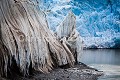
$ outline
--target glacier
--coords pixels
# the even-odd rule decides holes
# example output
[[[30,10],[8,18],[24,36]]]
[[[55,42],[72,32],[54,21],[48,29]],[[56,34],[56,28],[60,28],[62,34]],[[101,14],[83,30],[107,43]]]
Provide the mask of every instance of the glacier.
[[[76,15],[76,21],[77,30],[82,38],[83,40],[83,44],[85,48],[120,48],[120,0],[38,0],[40,1],[39,5],[40,9],[41,9],[45,12],[48,22],[49,28],[55,32],[56,32],[56,29],[64,19],[67,14],[71,11]]]

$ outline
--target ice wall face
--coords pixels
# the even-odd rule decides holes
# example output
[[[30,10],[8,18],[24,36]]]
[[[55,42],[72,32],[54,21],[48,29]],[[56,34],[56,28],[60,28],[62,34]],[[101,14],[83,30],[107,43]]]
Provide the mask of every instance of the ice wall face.
[[[46,11],[49,25],[51,30],[55,31],[57,26],[62,22],[64,18],[67,14],[70,11],[74,12],[75,16],[76,14],[77,26],[76,24],[78,32],[80,33],[83,38],[84,42],[84,46],[87,47],[107,48],[115,46],[117,43],[116,44],[115,39],[120,39],[120,5],[120,0],[47,0],[45,3],[45,0],[43,0],[43,4],[45,8],[44,7],[44,11]]]
[[[99,37],[104,35],[98,34],[98,32],[108,31],[107,30],[109,29],[110,31],[113,30],[116,32],[120,32],[120,28],[118,23],[116,22],[119,21],[120,13],[120,4],[117,2],[120,2],[120,0],[81,0],[83,1],[79,0],[80,1],[76,0],[76,1],[77,2],[73,1],[73,5],[77,5],[75,7],[77,8],[74,9],[79,9],[77,10],[72,9],[77,16],[78,14],[78,31],[83,35],[81,36],[89,37],[87,36],[92,37]],[[78,12],[78,11],[80,11],[79,15]]]

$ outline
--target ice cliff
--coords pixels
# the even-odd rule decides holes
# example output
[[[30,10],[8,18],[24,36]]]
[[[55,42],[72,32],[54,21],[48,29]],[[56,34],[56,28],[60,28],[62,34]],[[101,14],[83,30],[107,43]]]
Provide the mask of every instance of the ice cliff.
[[[43,2],[38,4],[40,4],[40,8],[45,11],[48,20],[48,24],[51,30],[54,30],[52,31],[56,32],[56,27],[62,22],[64,18],[68,13],[70,11],[71,11],[76,15],[76,19],[77,23],[76,24],[78,33],[79,32],[83,39],[84,45],[84,47],[91,48],[120,48],[120,0],[40,0]]]

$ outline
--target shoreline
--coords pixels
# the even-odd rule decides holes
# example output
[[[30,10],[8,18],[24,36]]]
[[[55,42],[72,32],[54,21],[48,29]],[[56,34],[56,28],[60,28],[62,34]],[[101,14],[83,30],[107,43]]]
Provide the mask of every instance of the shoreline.
[[[32,79],[39,80],[97,80],[101,75],[102,77],[103,73],[102,71],[98,71],[97,69],[92,68],[88,66],[83,63],[80,63],[76,65],[72,68],[62,69],[61,68],[55,69],[48,74],[45,74],[41,73],[43,74],[37,73],[37,75],[33,76]]]
[[[46,73],[36,72],[32,75],[28,77],[25,77],[15,76],[14,79],[6,79],[9,80],[96,80],[105,73],[101,72],[103,71],[99,71],[96,69],[92,68],[88,66],[83,63],[80,62],[80,63],[71,68],[64,69],[62,68],[57,68],[51,71],[49,72],[51,73]],[[7,80],[5,79],[0,79],[3,80]]]

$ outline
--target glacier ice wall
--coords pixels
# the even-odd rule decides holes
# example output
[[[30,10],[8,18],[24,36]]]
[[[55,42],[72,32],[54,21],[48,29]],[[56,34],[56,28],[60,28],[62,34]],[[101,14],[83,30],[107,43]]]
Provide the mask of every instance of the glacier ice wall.
[[[57,26],[62,22],[64,18],[70,10],[71,11],[75,13],[77,20],[77,24],[76,24],[78,32],[79,32],[83,39],[84,45],[84,47],[95,48],[112,48],[112,47],[116,48],[120,48],[120,13],[120,0],[41,0],[40,7],[43,11],[44,10],[47,15],[47,17],[50,29],[54,31],[55,31]],[[117,43],[116,41],[117,39]]]

